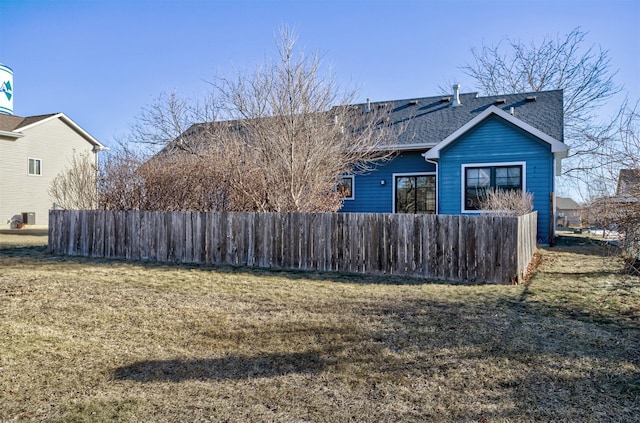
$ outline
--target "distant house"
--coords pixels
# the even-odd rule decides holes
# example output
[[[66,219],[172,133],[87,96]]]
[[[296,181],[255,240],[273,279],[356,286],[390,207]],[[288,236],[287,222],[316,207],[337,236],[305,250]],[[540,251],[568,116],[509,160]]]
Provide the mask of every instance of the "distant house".
[[[619,175],[616,193],[616,197],[621,199],[640,200],[640,169],[621,169]]]
[[[48,210],[54,207],[53,201],[49,198],[48,190],[52,180],[69,164],[74,153],[90,152],[97,159],[97,153],[105,148],[101,143],[63,113],[26,117],[0,114],[0,227],[5,227],[12,221],[26,219],[25,223],[40,225],[48,225]]]
[[[617,227],[624,235],[623,245],[628,266],[635,274],[640,274],[640,169],[622,169],[619,173],[618,183],[615,197],[613,197]]]
[[[479,200],[487,188],[522,190],[533,194],[533,207],[538,213],[538,242],[548,244],[552,238],[554,229],[552,196],[555,190],[555,175],[559,173],[562,159],[567,156],[569,148],[563,143],[563,90],[481,97],[476,93],[461,94],[456,84],[453,95],[401,100],[383,103],[391,109],[391,123],[406,123],[406,128],[389,148],[397,152],[397,156],[366,175],[345,175],[343,182],[347,196],[340,211],[352,212],[459,214],[480,214]],[[374,102],[367,107],[376,107]]]
[[[582,210],[581,206],[571,198],[557,197],[556,200],[556,223],[557,227],[580,227],[582,224],[582,218],[581,214]]]

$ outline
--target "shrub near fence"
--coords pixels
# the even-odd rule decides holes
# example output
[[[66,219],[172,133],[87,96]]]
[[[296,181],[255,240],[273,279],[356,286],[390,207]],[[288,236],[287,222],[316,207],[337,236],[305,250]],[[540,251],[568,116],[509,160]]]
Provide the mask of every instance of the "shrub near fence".
[[[511,283],[522,280],[536,247],[536,213],[518,217],[349,213],[319,213],[165,212],[139,211],[83,211],[51,210],[49,217],[49,251],[56,254],[166,262],[220,264],[269,268],[331,271],[406,276],[467,283]]]

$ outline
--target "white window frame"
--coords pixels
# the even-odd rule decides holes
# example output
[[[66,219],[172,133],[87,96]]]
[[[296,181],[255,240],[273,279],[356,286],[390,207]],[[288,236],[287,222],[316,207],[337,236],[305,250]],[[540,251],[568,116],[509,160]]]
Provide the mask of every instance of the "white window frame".
[[[42,168],[42,160],[38,158],[28,157],[28,163],[27,170],[28,176],[42,176],[43,169]],[[34,171],[35,169],[35,161],[39,162],[39,167],[40,173],[31,173],[30,171],[31,163],[32,159],[34,162]]]
[[[355,200],[355,175],[343,175],[342,177],[341,175],[341,180],[344,179],[351,179],[351,196],[347,197],[342,197],[342,200],[346,200],[348,201]]]
[[[478,214],[486,211],[484,210],[470,210],[466,209],[466,201],[465,197],[466,189],[466,168],[491,167],[499,167],[522,166],[522,192],[527,192],[526,181],[526,161],[518,161],[516,162],[497,162],[461,164],[461,190],[460,194],[461,200],[461,213],[471,213]]]
[[[438,184],[437,172],[408,172],[404,173],[392,173],[392,190],[391,207],[392,213],[396,214],[396,177],[419,176],[435,176],[436,180],[435,199],[435,212],[434,214],[438,215],[438,200],[439,202],[438,189],[439,189]]]

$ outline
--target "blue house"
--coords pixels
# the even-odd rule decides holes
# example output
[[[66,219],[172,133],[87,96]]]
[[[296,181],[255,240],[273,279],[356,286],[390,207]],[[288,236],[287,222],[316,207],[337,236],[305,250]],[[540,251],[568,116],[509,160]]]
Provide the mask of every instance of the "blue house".
[[[563,137],[563,90],[481,97],[476,93],[459,93],[460,85],[455,85],[453,95],[366,104],[366,108],[385,107],[390,108],[390,124],[403,126],[403,130],[389,147],[398,154],[368,174],[344,175],[343,184],[348,187],[341,211],[352,212],[459,214],[480,214],[477,192],[490,187],[508,189],[519,189],[533,194],[533,207],[538,213],[538,243],[548,245],[553,235],[555,178],[560,171],[561,160],[569,153]]]

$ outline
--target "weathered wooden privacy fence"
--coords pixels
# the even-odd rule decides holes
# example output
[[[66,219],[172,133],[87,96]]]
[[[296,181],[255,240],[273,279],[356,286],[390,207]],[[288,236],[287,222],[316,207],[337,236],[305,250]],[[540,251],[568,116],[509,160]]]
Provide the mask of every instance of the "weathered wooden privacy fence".
[[[55,210],[49,214],[49,250],[55,254],[168,262],[222,264],[274,268],[385,274],[470,283],[514,283],[522,278],[536,248],[536,213],[518,217],[434,215],[324,213],[320,214],[286,213],[99,211],[73,211]]]

